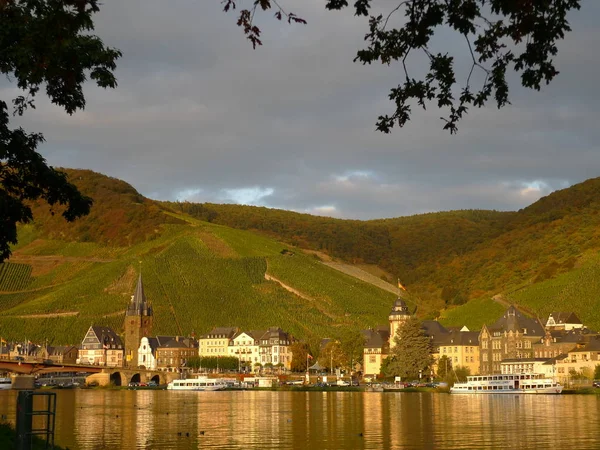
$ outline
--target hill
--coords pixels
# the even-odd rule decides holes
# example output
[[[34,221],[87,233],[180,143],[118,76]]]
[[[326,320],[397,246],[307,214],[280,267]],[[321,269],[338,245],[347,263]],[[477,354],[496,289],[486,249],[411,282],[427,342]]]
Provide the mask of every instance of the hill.
[[[19,242],[9,263],[0,267],[0,332],[7,337],[49,339],[64,343],[77,342],[91,323],[104,323],[121,330],[124,310],[141,266],[148,296],[156,307],[156,333],[201,334],[218,325],[257,328],[279,325],[305,340],[333,337],[386,322],[397,276],[407,286],[420,317],[441,317],[447,324],[477,327],[496,319],[505,307],[490,298],[499,294],[542,316],[550,309],[575,310],[591,326],[600,327],[596,314],[594,267],[600,248],[600,219],[598,197],[600,179],[594,179],[554,193],[517,212],[479,211],[452,211],[373,221],[340,220],[260,207],[162,202],[146,199],[127,183],[88,171],[68,170],[71,181],[95,200],[92,214],[70,225],[42,205],[34,205],[35,223],[19,229]]]
[[[373,264],[392,275],[385,280],[392,283],[397,276],[421,302],[428,317],[434,317],[453,306],[503,293],[508,293],[551,279],[578,268],[587,255],[595,255],[600,249],[600,178],[595,178],[551,194],[517,212],[484,211],[478,210],[442,212],[390,219],[366,221],[353,221],[311,216],[292,212],[251,206],[180,203],[162,203],[167,207],[216,223],[242,229],[255,230],[304,248],[320,251],[354,264]]]
[[[55,222],[55,218],[39,204],[34,211],[36,222],[19,228],[20,240],[9,262],[0,266],[0,334],[5,338],[68,343],[78,343],[91,323],[106,324],[118,330],[122,329],[125,308],[134,289],[134,283],[140,270],[143,274],[146,293],[155,310],[155,332],[159,334],[202,334],[217,326],[237,326],[252,329],[280,326],[299,338],[314,341],[326,336],[340,338],[354,331],[385,322],[395,295],[323,265],[315,257],[305,254],[294,247],[260,235],[198,220],[188,216],[167,211],[159,204],[144,198],[126,183],[86,171],[69,171],[69,175],[82,191],[96,200],[93,213],[73,224]]]

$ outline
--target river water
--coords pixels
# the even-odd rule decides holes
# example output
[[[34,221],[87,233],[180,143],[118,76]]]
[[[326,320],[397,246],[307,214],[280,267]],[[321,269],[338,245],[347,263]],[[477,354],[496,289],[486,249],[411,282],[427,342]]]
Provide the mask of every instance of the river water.
[[[281,392],[261,391],[203,392],[84,390],[57,390],[56,444],[73,449],[319,449],[528,449],[549,448],[600,449],[600,396],[488,395],[455,395],[431,393],[323,392]],[[0,390],[0,413],[14,424],[17,392]]]

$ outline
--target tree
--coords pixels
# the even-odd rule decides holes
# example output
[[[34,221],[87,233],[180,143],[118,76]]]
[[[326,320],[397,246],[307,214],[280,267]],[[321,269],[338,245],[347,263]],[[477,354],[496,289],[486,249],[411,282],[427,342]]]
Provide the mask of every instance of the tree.
[[[383,367],[384,374],[388,376],[399,376],[404,379],[408,379],[418,378],[419,374],[427,374],[429,369],[433,363],[431,352],[430,340],[425,334],[420,321],[413,317],[404,323],[399,329],[394,339],[394,346]]]
[[[600,364],[598,364],[595,366],[594,375],[594,380],[600,380]]]
[[[465,366],[458,366],[453,370],[454,374],[454,379],[460,382],[464,382],[467,380],[467,376],[471,376],[470,368]]]
[[[305,372],[307,369],[307,355],[310,354],[310,350],[308,344],[306,343],[296,341],[291,344],[290,348],[292,353],[291,370],[293,372]]]
[[[202,358],[198,356],[193,356],[195,357],[190,357],[187,362],[187,367],[188,367],[196,371],[202,367]]]
[[[348,365],[347,357],[343,351],[340,342],[336,341],[329,341],[323,348],[320,355],[318,361],[321,366],[328,368],[330,374],[336,368],[344,367]]]
[[[364,335],[359,330],[350,330],[350,329],[345,332],[340,341],[341,347],[347,362],[352,366],[362,362],[364,349],[365,339]],[[354,371],[354,366],[350,368]]]
[[[437,377],[445,381],[448,377],[448,375],[452,370],[452,360],[446,355],[442,355],[439,359],[437,363]]]
[[[10,80],[15,80],[18,88],[24,92],[12,100],[13,114],[23,115],[27,108],[35,108],[34,99],[43,85],[52,103],[62,106],[69,115],[86,106],[82,86],[88,77],[101,87],[114,88],[117,84],[113,72],[116,67],[116,60],[122,55],[118,50],[105,47],[100,38],[89,33],[94,29],[92,15],[99,11],[98,0],[0,0],[0,72]],[[64,205],[61,214],[69,222],[88,213],[93,200],[81,194],[74,185],[68,182],[65,174],[52,168],[37,151],[37,146],[45,140],[40,133],[28,133],[21,128],[13,129],[9,128],[9,110],[7,102],[0,99],[0,262],[10,256],[10,245],[17,242],[17,223],[26,223],[32,220],[32,212],[27,202],[42,199],[50,205]]]
[[[539,90],[543,84],[547,84],[559,73],[552,60],[558,53],[556,43],[565,37],[565,32],[572,31],[566,18],[569,12],[580,8],[580,0],[397,0],[386,14],[370,15],[370,9],[376,2],[372,0],[357,0],[352,4],[356,16],[368,16],[368,30],[364,37],[368,47],[358,51],[354,60],[363,64],[379,63],[389,65],[400,64],[403,82],[390,91],[389,98],[394,106],[393,114],[379,116],[376,129],[388,134],[395,126],[402,127],[409,121],[415,104],[425,109],[430,101],[447,110],[446,117],[442,117],[444,128],[452,133],[457,132],[457,124],[470,107],[482,107],[493,100],[499,109],[509,103],[509,88],[506,73],[511,70],[519,74],[524,87]],[[263,43],[259,39],[261,32],[254,22],[255,12],[274,9],[277,20],[287,19],[289,23],[307,23],[303,19],[285,11],[276,0],[254,0],[252,8],[240,10],[237,23],[255,48]],[[464,42],[463,53],[470,60],[464,68],[464,82],[458,83],[455,62],[460,55],[434,50],[433,37],[443,28],[449,29]],[[423,55],[429,63],[428,71],[415,77],[412,56],[416,53]],[[325,7],[330,10],[340,10],[349,6],[348,0],[325,0]],[[236,0],[222,0],[225,12],[236,8]],[[398,28],[392,25],[399,15],[404,15],[404,24]]]

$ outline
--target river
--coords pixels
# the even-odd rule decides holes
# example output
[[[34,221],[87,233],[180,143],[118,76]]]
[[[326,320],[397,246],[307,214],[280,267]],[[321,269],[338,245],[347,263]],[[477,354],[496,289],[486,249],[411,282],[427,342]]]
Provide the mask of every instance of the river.
[[[549,448],[600,449],[600,396],[564,395],[560,396],[526,395],[456,395],[429,393],[235,391],[215,392],[185,392],[138,390],[57,390],[56,444],[73,449],[293,449],[526,449]],[[17,391],[0,391],[0,412],[14,425]]]

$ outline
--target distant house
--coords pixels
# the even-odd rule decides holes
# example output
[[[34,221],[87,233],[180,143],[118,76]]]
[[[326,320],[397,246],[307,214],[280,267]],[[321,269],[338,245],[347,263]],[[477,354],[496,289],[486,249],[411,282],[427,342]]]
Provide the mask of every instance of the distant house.
[[[523,359],[532,358],[534,354],[533,345],[539,342],[547,334],[539,320],[522,315],[512,304],[505,312],[503,316],[490,326],[484,325],[480,331],[479,340],[481,360],[480,369],[480,374],[487,374],[500,373],[501,367],[501,361],[508,359]]]
[[[539,358],[551,358],[566,354],[573,350],[576,346],[589,340],[590,336],[594,336],[598,334],[586,328],[582,328],[573,328],[569,330],[561,329],[547,328],[545,336],[537,343],[533,344],[534,350],[534,357]]]
[[[124,347],[121,339],[111,328],[102,326],[91,326],[87,332],[81,344],[79,351],[79,364],[97,365],[111,367],[122,367],[124,358]]]
[[[236,333],[230,341],[229,352],[229,356],[240,358],[240,366],[252,370],[255,363],[260,363],[260,355],[259,350],[260,338],[267,332],[264,330],[253,330],[248,332],[243,331]]]
[[[78,357],[78,348],[75,346],[45,346],[39,348],[37,354],[37,358],[43,360],[49,360],[56,364],[76,364]]]
[[[156,369],[166,371],[177,371],[182,368],[187,367],[189,359],[198,355],[198,342],[193,338],[188,338],[180,336],[157,336],[157,346],[155,351],[156,357]]]
[[[552,378],[556,376],[556,360],[553,358],[529,358],[525,359],[507,359],[502,361],[500,365],[501,367],[500,374],[520,374],[525,373],[538,374],[542,374],[549,378]]]
[[[389,348],[390,334],[389,327],[382,326],[375,329],[363,330],[362,333],[365,338],[365,343],[363,349],[363,376],[377,376],[381,371],[381,365],[383,361],[389,354]]]
[[[291,350],[292,339],[288,333],[284,332],[281,328],[275,327],[271,327],[260,337],[259,350],[261,364],[265,365],[269,363],[275,366],[281,363],[286,370],[291,370],[292,353]]]
[[[588,335],[571,350],[567,354],[560,355],[557,359],[556,365],[557,369],[557,376],[561,382],[565,382],[575,373],[582,374],[589,378],[593,376],[596,365],[600,364],[600,336],[596,335]]]
[[[207,334],[200,336],[199,340],[198,355],[201,357],[206,357],[229,356],[229,350],[230,342],[238,332],[238,328],[228,327],[215,327]]]
[[[470,373],[474,375],[479,373],[480,365],[479,332],[463,331],[455,329],[445,332],[432,333],[426,329],[426,333],[432,337],[432,352],[436,363],[442,356],[446,356],[455,370],[458,367],[465,367],[469,369]],[[425,323],[434,321],[426,321]],[[438,368],[435,368],[436,373]]]
[[[576,314],[572,312],[552,312],[549,316],[546,324],[546,328],[552,330],[560,330],[569,331],[575,329],[579,329],[583,328],[583,324]]]
[[[138,357],[137,366],[149,370],[156,370],[157,366],[156,354],[156,350],[158,346],[158,339],[155,337],[142,337],[137,353]]]

